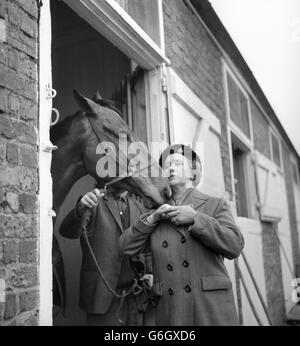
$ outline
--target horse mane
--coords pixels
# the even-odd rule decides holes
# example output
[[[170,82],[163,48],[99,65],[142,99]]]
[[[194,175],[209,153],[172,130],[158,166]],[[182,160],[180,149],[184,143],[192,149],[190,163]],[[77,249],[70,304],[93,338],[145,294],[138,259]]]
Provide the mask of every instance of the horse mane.
[[[50,132],[50,138],[51,142],[55,144],[56,141],[67,134],[72,123],[75,118],[81,114],[83,113],[79,111],[77,113],[67,116],[65,119],[57,123],[55,126],[51,127]]]
[[[114,111],[122,118],[123,118],[123,116],[119,109],[116,107],[118,107],[118,103],[114,101],[106,99],[103,99],[99,100],[95,100],[95,104],[96,103],[105,108],[107,108]]]
[[[74,119],[78,116],[84,112],[79,111],[76,113],[68,116],[63,120],[59,122],[54,126],[50,129],[50,138],[51,142],[55,144],[56,141],[67,134],[70,127]],[[103,107],[106,108],[110,109],[114,111],[122,118],[122,114],[121,113],[117,107],[117,103],[113,101],[105,99],[100,99],[102,100],[96,100],[93,102],[97,103]]]

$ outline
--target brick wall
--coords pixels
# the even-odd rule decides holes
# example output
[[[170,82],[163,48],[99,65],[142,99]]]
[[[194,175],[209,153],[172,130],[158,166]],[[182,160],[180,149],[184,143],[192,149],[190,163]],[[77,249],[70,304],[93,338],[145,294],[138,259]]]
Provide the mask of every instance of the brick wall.
[[[37,196],[38,192],[38,106],[37,37],[38,10],[35,0],[0,0],[0,21],[5,30],[1,32],[0,49],[0,278],[6,281],[6,302],[0,302],[0,325],[38,325],[38,295],[38,230],[37,226],[38,210]]]
[[[293,186],[293,182],[291,162],[290,156],[291,154],[289,150],[286,145],[282,144],[282,152],[284,173],[285,179],[285,183],[287,195],[288,209],[289,213],[290,227],[292,245],[292,252],[294,264],[295,274],[296,272],[297,277],[300,277],[300,253],[299,244],[298,229],[296,211],[294,191]]]
[[[282,276],[279,244],[275,234],[273,233],[278,231],[276,224],[268,223],[262,223],[263,254],[264,267],[266,284],[267,303],[270,316],[273,325],[283,325],[285,321],[286,312],[285,311],[285,306],[283,289]]]
[[[224,98],[223,77],[221,58],[221,53],[213,42],[200,22],[185,4],[184,1],[164,0],[163,5],[166,51],[166,55],[171,59],[172,67],[183,80],[200,98],[220,120],[222,132],[221,137],[221,152],[223,165],[226,190],[232,193],[230,164],[229,157],[229,149],[226,124],[226,115]]]

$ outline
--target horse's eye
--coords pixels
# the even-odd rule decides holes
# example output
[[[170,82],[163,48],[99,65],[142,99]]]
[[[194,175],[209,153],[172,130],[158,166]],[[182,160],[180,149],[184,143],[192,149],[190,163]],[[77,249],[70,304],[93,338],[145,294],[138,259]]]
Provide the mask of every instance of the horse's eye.
[[[106,145],[104,151],[104,155],[110,156],[114,151],[114,147],[110,145]]]

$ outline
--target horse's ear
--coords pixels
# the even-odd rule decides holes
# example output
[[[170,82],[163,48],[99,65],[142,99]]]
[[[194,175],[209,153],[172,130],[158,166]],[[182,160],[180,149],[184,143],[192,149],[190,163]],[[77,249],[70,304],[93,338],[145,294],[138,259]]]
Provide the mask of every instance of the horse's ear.
[[[100,90],[98,90],[93,98],[93,101],[97,103],[100,103],[98,102],[103,101],[103,99],[99,91]]]
[[[80,108],[85,112],[89,112],[93,113],[95,111],[96,107],[96,106],[95,102],[85,97],[80,93],[78,91],[74,90],[74,92],[73,90],[74,96]]]

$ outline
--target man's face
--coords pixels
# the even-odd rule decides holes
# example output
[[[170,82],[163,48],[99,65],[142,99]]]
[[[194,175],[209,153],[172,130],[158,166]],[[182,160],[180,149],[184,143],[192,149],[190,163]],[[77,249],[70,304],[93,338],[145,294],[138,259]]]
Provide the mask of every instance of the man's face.
[[[184,185],[188,182],[189,182],[191,177],[193,173],[190,161],[186,158],[180,154],[172,154],[174,155],[169,155],[166,159],[163,166],[164,174],[168,177],[171,187],[173,186],[180,185]]]

